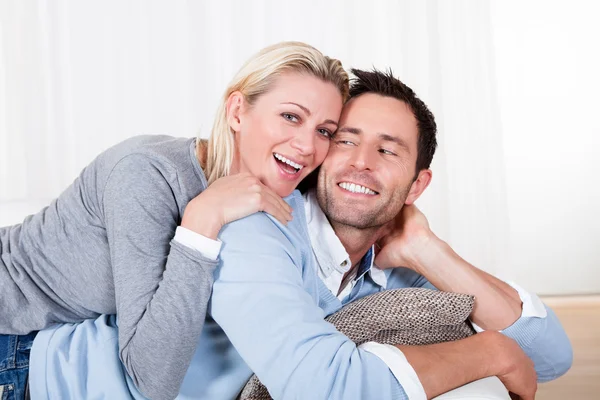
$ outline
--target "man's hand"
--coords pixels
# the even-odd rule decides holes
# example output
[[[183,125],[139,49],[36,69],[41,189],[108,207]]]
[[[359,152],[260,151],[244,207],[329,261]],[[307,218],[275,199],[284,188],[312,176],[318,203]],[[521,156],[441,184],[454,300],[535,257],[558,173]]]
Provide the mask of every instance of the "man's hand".
[[[511,393],[511,397],[523,400],[534,400],[537,389],[537,374],[535,370],[533,361],[528,357],[515,341],[499,333],[498,332],[499,340],[498,357],[500,368],[496,375]]]
[[[381,269],[391,268],[400,266],[415,269],[415,260],[417,255],[420,251],[424,251],[427,246],[432,240],[437,238],[430,229],[427,219],[423,213],[414,205],[405,205],[395,219],[388,223],[388,228],[385,235],[378,241],[376,247],[378,250],[376,254],[375,263]]]
[[[509,392],[523,400],[533,400],[537,389],[537,376],[532,362],[515,341],[498,332],[488,331],[461,340],[430,345],[416,346],[397,346],[403,353],[417,374],[428,398],[433,398],[470,382],[491,376],[497,376]]]
[[[425,277],[433,286],[442,291],[471,294],[476,298],[471,320],[484,330],[502,330],[513,324],[520,317],[522,304],[518,292],[505,283],[473,266],[460,257],[451,247],[432,232],[425,216],[413,205],[405,205],[395,219],[388,224],[387,229],[377,243],[380,247],[376,253],[375,265],[382,269],[397,267],[406,267]]]

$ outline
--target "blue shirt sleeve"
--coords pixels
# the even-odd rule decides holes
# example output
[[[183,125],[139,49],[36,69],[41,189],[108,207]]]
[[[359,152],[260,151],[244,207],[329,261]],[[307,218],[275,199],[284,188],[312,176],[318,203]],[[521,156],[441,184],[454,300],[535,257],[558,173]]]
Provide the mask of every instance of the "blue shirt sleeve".
[[[571,344],[560,322],[555,314],[549,307],[545,306],[547,313],[546,318],[532,317],[521,317],[512,325],[500,332],[515,340],[524,351],[533,361],[538,377],[538,382],[547,382],[555,379],[566,373],[570,368],[572,364],[573,354]]]
[[[376,356],[360,349],[349,339],[324,320],[324,312],[317,306],[316,293],[317,275],[315,267],[307,256],[311,250],[306,236],[293,220],[286,228],[272,220],[262,212],[230,224],[222,230],[220,237],[223,242],[221,261],[216,273],[210,309],[213,318],[219,324],[243,359],[275,398],[328,398],[361,399],[369,398],[404,399],[406,395],[386,364]]]

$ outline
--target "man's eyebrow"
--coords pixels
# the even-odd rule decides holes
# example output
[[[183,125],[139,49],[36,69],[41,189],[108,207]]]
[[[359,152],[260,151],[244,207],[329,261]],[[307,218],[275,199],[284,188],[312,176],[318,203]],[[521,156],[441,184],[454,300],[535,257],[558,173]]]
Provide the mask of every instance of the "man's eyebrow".
[[[397,144],[398,145],[402,147],[410,154],[410,149],[408,145],[402,138],[384,133],[379,133],[379,138],[385,141],[389,141]]]
[[[385,133],[378,133],[378,137],[382,140],[392,142],[404,148],[406,152],[410,153],[410,149],[408,145],[402,138]],[[362,129],[358,128],[346,126],[342,126],[338,131],[338,133],[345,132],[358,135],[362,134]]]
[[[343,126],[344,127],[340,128],[338,132],[346,132],[358,135],[362,133],[362,130],[358,128]]]

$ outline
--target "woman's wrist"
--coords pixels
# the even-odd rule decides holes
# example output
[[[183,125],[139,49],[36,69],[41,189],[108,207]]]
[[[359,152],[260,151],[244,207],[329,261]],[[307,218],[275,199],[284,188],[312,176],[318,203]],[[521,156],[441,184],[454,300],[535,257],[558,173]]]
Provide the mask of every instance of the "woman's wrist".
[[[181,226],[194,232],[211,239],[216,240],[221,229],[222,225],[214,216],[212,217],[195,216],[195,218],[186,218],[185,213],[181,223]]]

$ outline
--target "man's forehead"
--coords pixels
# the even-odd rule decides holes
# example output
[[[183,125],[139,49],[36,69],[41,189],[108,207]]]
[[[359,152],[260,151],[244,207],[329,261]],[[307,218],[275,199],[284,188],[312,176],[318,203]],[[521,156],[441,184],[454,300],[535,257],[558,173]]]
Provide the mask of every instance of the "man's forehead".
[[[383,133],[396,136],[397,135],[404,136],[411,132],[418,135],[417,121],[410,107],[403,101],[390,97],[386,97],[375,94],[367,93],[350,100],[345,106],[340,121],[340,132],[345,126],[350,133],[357,133],[351,131],[358,130],[362,132]]]

